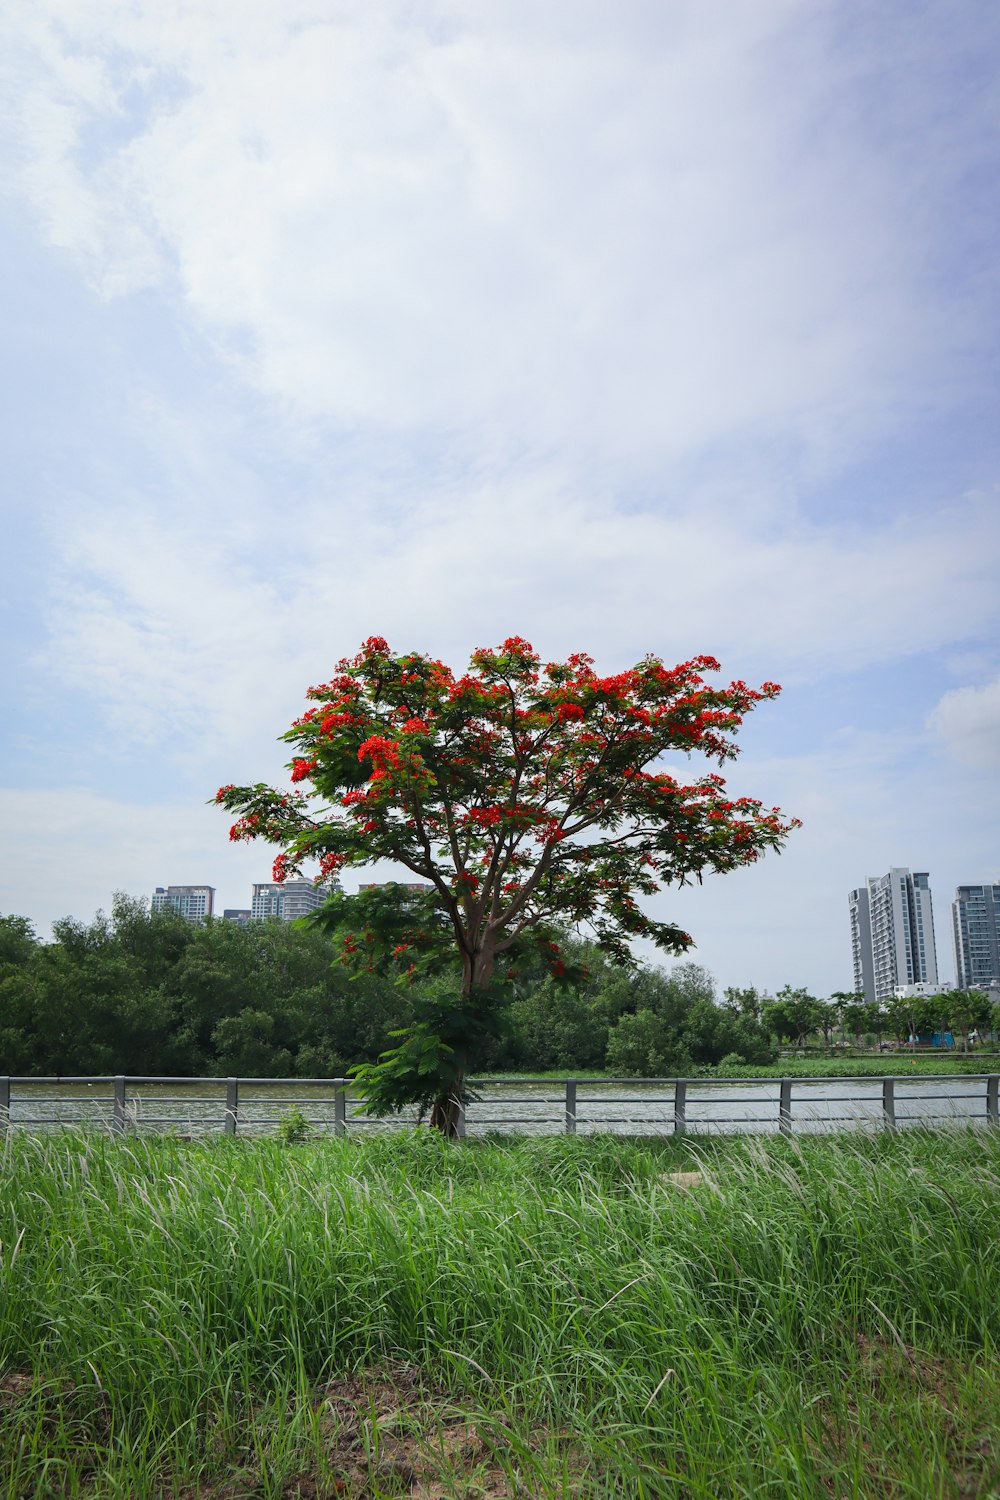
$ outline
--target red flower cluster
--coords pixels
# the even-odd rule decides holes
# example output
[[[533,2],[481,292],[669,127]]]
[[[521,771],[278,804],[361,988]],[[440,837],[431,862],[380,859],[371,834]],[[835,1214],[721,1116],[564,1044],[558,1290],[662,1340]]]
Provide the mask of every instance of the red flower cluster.
[[[369,758],[377,769],[383,769],[387,766],[398,768],[400,763],[399,758],[399,743],[383,736],[373,735],[363,742],[356,754],[359,762]]]
[[[331,737],[335,735],[337,729],[347,725],[363,722],[361,716],[339,708],[335,708],[327,712],[320,721],[320,727],[323,734]]]
[[[260,817],[255,814],[249,814],[238,819],[231,827],[229,831],[229,841],[249,841],[261,834]]]
[[[493,827],[499,824],[504,816],[504,810],[499,807],[493,806],[492,807],[474,808],[466,815],[465,822],[476,824],[483,827]]]

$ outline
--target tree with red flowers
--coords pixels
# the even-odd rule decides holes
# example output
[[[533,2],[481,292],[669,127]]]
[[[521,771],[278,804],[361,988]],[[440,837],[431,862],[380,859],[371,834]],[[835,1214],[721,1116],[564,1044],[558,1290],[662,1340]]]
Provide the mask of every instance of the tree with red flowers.
[[[662,887],[751,864],[767,849],[779,849],[796,821],[750,797],[730,797],[718,773],[683,781],[660,765],[665,755],[699,753],[720,764],[738,754],[734,736],[758,702],[777,696],[777,684],[708,686],[702,674],[720,669],[707,655],[670,667],[653,655],[614,675],[600,676],[585,653],[545,664],[519,636],[473,653],[468,672],[457,676],[446,664],[415,652],[397,656],[376,636],[354,657],[340,661],[331,680],[308,689],[309,707],[283,737],[295,747],[289,792],[258,786],[220,788],[215,800],[237,814],[231,839],[264,839],[282,846],[273,866],[278,881],[318,859],[320,879],[377,861],[393,861],[432,889],[421,911],[411,902],[410,921],[344,932],[344,897],[337,903],[342,959],[366,968],[387,957],[413,976],[451,963],[456,983],[447,1001],[436,1000],[364,1079],[370,1105],[393,1109],[414,1101],[431,1106],[431,1124],[452,1135],[477,1039],[488,1029],[512,965],[531,943],[557,977],[566,972],[558,935],[570,926],[582,929],[617,962],[630,963],[632,941],[643,937],[670,954],[685,953],[693,939],[673,924],[652,919],[639,903]]]

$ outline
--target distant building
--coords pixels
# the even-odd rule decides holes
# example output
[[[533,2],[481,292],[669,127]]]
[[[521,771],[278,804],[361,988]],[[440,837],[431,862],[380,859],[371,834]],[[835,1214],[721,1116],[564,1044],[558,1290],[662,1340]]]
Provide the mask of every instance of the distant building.
[[[223,920],[233,922],[239,925],[245,925],[250,922],[252,914],[249,908],[236,909],[232,908],[226,908],[223,912]]]
[[[882,1003],[893,997],[899,987],[928,986],[927,993],[935,993],[939,985],[929,875],[925,872],[913,872],[901,867],[892,867],[885,876],[869,877],[865,886],[849,894],[855,989],[867,999]]]
[[[166,888],[157,887],[152,897],[151,908],[153,912],[173,909],[192,922],[202,922],[213,915],[215,888],[205,885],[171,885]]]
[[[940,993],[940,985],[936,983],[919,982],[912,984],[898,985],[893,993],[895,999],[902,1000],[916,998],[924,998]]]
[[[866,1002],[874,1002],[875,992],[869,901],[867,886],[850,891],[848,899],[851,933],[854,986],[855,994],[864,996]]]
[[[309,880],[302,879],[276,883],[254,883],[252,890],[252,903],[250,920],[262,920],[272,917],[287,921],[295,920],[322,906],[334,887],[329,884],[315,885]]]
[[[952,908],[952,933],[955,956],[957,988],[989,990],[1000,985],[1000,881],[991,884],[958,886]]]

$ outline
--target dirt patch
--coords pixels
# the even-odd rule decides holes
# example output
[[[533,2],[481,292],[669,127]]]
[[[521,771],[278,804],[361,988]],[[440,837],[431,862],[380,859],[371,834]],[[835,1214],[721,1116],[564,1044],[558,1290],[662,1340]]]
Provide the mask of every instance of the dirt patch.
[[[485,1500],[503,1500],[525,1491],[512,1488],[497,1458],[497,1428],[483,1430],[413,1367],[402,1366],[375,1374],[349,1375],[327,1385],[320,1394],[319,1410],[330,1434],[331,1459],[343,1472],[341,1493],[354,1497],[405,1495],[417,1500],[441,1500],[458,1495]],[[299,1493],[291,1490],[288,1500]]]
[[[33,1395],[39,1383],[38,1377],[29,1372],[15,1372],[0,1375],[0,1405],[14,1407]]]
[[[573,1448],[570,1435],[539,1429],[521,1437],[516,1447],[501,1418],[491,1418],[487,1425],[456,1405],[447,1393],[416,1367],[400,1365],[345,1375],[315,1391],[313,1408],[324,1443],[322,1470],[304,1470],[284,1480],[282,1500],[470,1500],[529,1500],[537,1491],[526,1475],[523,1483],[517,1476],[536,1451],[558,1451],[562,1472],[583,1474],[587,1461]],[[257,1500],[265,1491],[258,1468],[249,1466],[216,1482],[206,1482],[181,1490],[176,1500]],[[163,1489],[162,1500],[178,1494],[173,1488]]]
[[[84,1438],[100,1439],[107,1435],[110,1424],[109,1404],[104,1392],[97,1386],[81,1386],[68,1379],[57,1379],[29,1371],[8,1371],[0,1376],[0,1411],[16,1412],[19,1407],[32,1407],[37,1414],[43,1431],[50,1432],[58,1422],[64,1430]]]
[[[688,1191],[705,1181],[703,1173],[696,1171],[676,1171],[674,1172],[660,1174],[660,1180],[677,1189]]]

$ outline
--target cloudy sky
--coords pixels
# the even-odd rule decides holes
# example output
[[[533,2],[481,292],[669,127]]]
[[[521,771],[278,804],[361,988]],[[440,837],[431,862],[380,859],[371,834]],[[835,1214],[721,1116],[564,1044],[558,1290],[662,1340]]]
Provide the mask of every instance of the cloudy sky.
[[[303,689],[370,633],[462,663],[474,646],[521,633],[549,657],[585,648],[610,672],[653,650],[669,661],[715,653],[729,676],[782,681],[785,693],[750,720],[730,782],[805,821],[782,858],[662,899],[721,983],[803,984],[822,994],[851,984],[846,890],[894,863],[931,871],[942,977],[953,974],[947,910],[956,884],[1000,874],[1000,442],[997,316],[1000,305],[1000,10],[973,0],[879,6],[819,0],[387,0],[90,0],[9,0],[4,9],[0,322],[4,335],[3,692],[0,911],[88,917],[118,889],[145,896],[159,883],[211,882],[221,905],[248,905],[251,881],[269,878],[270,850],[228,844],[226,816],[204,804],[221,782],[281,778],[286,752],[275,738],[302,706]]]

